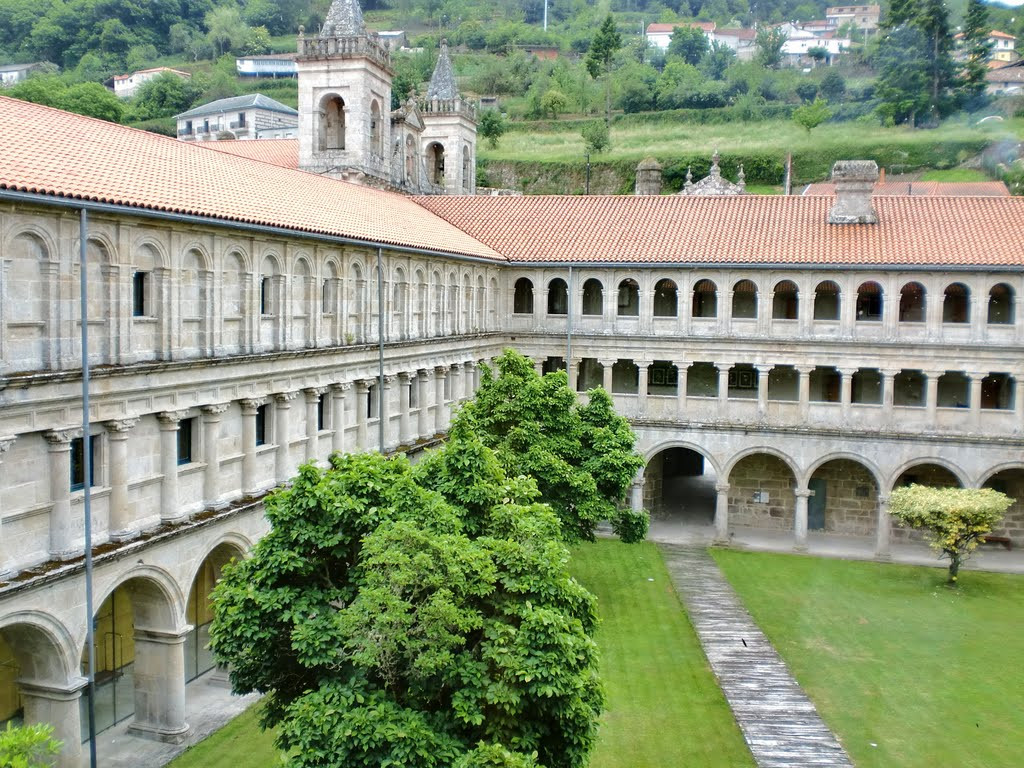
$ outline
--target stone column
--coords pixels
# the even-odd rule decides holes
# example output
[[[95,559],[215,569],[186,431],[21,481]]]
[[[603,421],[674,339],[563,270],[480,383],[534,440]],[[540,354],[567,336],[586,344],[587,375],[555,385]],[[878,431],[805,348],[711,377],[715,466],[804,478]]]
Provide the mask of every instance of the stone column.
[[[73,519],[71,513],[70,472],[70,455],[71,441],[83,435],[81,429],[64,429],[45,432],[44,436],[48,442],[50,458],[49,467],[51,508],[49,530],[50,537],[49,547],[50,555],[58,560],[70,559],[80,554],[83,547],[83,521]],[[87,450],[87,440],[82,447]]]
[[[638,372],[638,415],[642,417],[646,415],[648,403],[649,373],[649,361],[645,360],[637,360]]]
[[[331,426],[333,431],[332,438],[332,452],[344,453],[346,444],[346,404],[348,393],[352,386],[348,381],[344,383],[336,383],[331,386],[332,401]]]
[[[844,421],[848,421],[851,413],[852,399],[852,377],[857,369],[853,368],[841,368],[839,371],[841,378],[841,392],[840,396],[842,417]]]
[[[807,550],[808,521],[808,499],[813,493],[806,488],[797,488],[794,492],[795,497],[794,540],[794,550],[802,552]]]
[[[424,369],[418,369],[415,374],[417,381],[417,409],[416,430],[418,439],[423,439],[429,436],[428,417],[427,383],[428,383],[429,372]]]
[[[436,366],[434,370],[435,374],[435,434],[441,434],[447,431],[448,425],[447,412],[445,402],[445,383],[449,370],[447,366]]]
[[[969,420],[971,429],[975,430],[979,429],[981,414],[982,386],[983,379],[988,375],[984,372],[969,372],[968,375],[970,379],[970,407]]]
[[[534,359],[533,362],[535,370],[538,376],[542,376],[544,373],[543,369],[545,361],[544,359],[537,357],[539,358]]]
[[[941,289],[928,291],[925,297],[925,309],[926,335],[928,340],[936,341],[942,338],[942,316],[944,297],[944,293]]]
[[[7,537],[0,527],[0,580],[6,580],[17,572],[16,562]],[[7,452],[16,440],[13,436],[0,437],[0,466],[2,466],[3,455]],[[0,507],[0,525],[2,525],[2,507]]]
[[[148,629],[136,626],[134,636],[135,656],[134,665],[135,717],[127,732],[131,734],[167,743],[181,743],[190,729],[185,720],[184,644],[190,627],[175,631]]]
[[[602,365],[603,371],[603,387],[610,396],[613,391],[613,367],[616,361],[613,359],[601,359],[597,362]]]
[[[568,380],[568,385],[571,391],[578,392],[579,361],[574,361],[568,365],[566,369]]]
[[[644,486],[645,478],[643,468],[637,474],[631,486],[630,495],[630,506],[633,511],[641,511],[643,508],[644,494]]]
[[[719,333],[726,335],[731,335],[732,329],[731,323],[732,315],[733,291],[729,290],[725,291],[719,290],[718,295],[719,299],[717,308]]]
[[[889,497],[882,495],[878,495],[878,508],[876,532],[876,538],[875,555],[877,559],[884,560],[891,560],[891,518],[889,512]]]
[[[127,502],[128,482],[128,453],[127,448],[128,432],[138,424],[138,418],[111,421],[104,423],[108,433],[110,485],[109,508],[109,521],[108,528],[110,540],[123,541],[137,537],[141,531],[133,519]]]
[[[887,423],[891,421],[893,415],[894,399],[894,378],[899,372],[898,370],[886,369],[880,371],[882,378],[883,398],[882,396],[883,416],[883,420]]]
[[[716,362],[715,364],[718,371],[718,392],[719,416],[724,417],[727,412],[728,388],[728,379],[729,371],[732,366],[732,363]]]
[[[453,414],[457,404],[461,401],[464,390],[462,365],[456,363],[451,366],[450,371],[451,380],[450,387],[450,395],[449,399],[451,411]]]
[[[938,371],[927,370],[922,372],[926,377],[926,408],[928,425],[932,428],[937,427],[937,403],[938,379],[942,374]]]
[[[398,374],[399,386],[399,438],[398,443],[408,445],[413,442],[413,437],[411,431],[410,397],[411,381],[411,375],[407,372],[402,372]]]
[[[758,373],[758,402],[757,411],[759,419],[764,419],[767,413],[768,391],[769,376],[773,366],[769,365],[756,365],[755,367]]]
[[[689,361],[673,361],[677,369],[677,418],[681,420],[685,417],[686,409],[687,381]]]
[[[368,422],[370,381],[364,379],[356,382],[356,401],[355,406],[356,410],[355,419],[357,429],[356,446],[356,451],[364,451],[368,449]]]
[[[716,502],[714,518],[715,532],[714,542],[721,544],[728,543],[729,539],[729,526],[728,522],[729,512],[728,495],[730,487],[729,483],[716,483]]]
[[[468,400],[474,397],[476,386],[476,365],[475,361],[468,361],[464,363],[464,375],[465,395],[464,399]]]
[[[187,416],[187,411],[158,412],[157,417],[159,424],[161,448],[161,521],[165,523],[180,522],[186,518],[180,507],[178,488],[178,444],[180,421]]]
[[[274,438],[276,443],[275,460],[275,480],[277,484],[283,484],[289,481],[294,473],[290,452],[290,423],[289,414],[291,407],[291,403],[296,397],[297,392],[274,393],[275,407],[274,411],[275,421],[275,427]]]
[[[383,386],[378,398],[378,417],[379,421],[378,430],[383,424],[383,445],[380,445],[379,438],[377,447],[383,453],[387,450],[395,445],[391,429],[391,410],[390,403],[395,376],[391,375],[387,375],[383,377]]]
[[[87,679],[75,676],[63,684],[41,683],[19,680],[18,685],[24,709],[24,720],[26,724],[45,723],[53,725],[53,737],[64,744],[55,763],[56,768],[82,768],[82,728],[80,716],[82,688],[87,684]]]
[[[319,439],[319,405],[321,396],[329,390],[325,387],[306,388],[304,392],[306,405],[306,427],[307,433],[305,457],[306,462],[316,462],[318,457]]]
[[[260,490],[260,484],[257,475],[256,417],[259,407],[266,402],[266,398],[247,398],[240,401],[240,405],[242,417],[242,467],[241,488],[244,495],[249,496],[257,494]]]
[[[810,366],[797,366],[797,370],[799,374],[799,392],[798,396],[799,400],[800,417],[802,422],[806,423],[809,415],[810,375],[814,368]]]
[[[228,404],[209,405],[201,407],[204,433],[204,450],[206,465],[204,470],[203,491],[204,506],[211,508],[218,508],[227,505],[220,499],[220,464],[219,451],[221,415],[228,410]]]

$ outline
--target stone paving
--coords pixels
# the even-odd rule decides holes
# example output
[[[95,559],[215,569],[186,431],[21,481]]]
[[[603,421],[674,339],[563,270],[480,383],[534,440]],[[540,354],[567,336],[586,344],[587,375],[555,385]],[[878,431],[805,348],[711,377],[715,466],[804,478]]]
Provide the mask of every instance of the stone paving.
[[[854,766],[834,735],[825,724],[778,654],[747,612],[711,557],[701,546],[663,544],[662,548],[671,578],[684,604],[712,668],[759,768],[799,768],[803,766]]]

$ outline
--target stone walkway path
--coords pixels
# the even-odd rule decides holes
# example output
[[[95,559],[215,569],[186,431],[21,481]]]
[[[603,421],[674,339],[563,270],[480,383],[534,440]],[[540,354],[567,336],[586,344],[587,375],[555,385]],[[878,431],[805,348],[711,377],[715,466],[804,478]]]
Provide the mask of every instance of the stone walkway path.
[[[710,555],[703,548],[672,545],[661,545],[673,583],[685,606],[712,668],[757,763],[760,768],[798,768],[802,766],[854,766],[851,760],[790,673],[784,662],[752,619]]]

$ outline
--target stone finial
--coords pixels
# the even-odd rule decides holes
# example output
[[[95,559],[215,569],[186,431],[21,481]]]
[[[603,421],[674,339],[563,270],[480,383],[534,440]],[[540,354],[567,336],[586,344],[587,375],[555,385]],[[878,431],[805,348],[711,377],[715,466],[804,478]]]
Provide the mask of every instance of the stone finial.
[[[877,214],[872,205],[872,197],[873,187],[879,176],[877,164],[873,161],[864,160],[836,161],[832,171],[832,179],[836,186],[836,201],[829,213],[829,224],[873,224],[878,222]]]
[[[321,32],[322,37],[345,37],[365,35],[366,30],[358,0],[333,0],[330,7]]]
[[[745,190],[745,173],[744,168],[742,162],[739,166],[739,169],[737,177],[737,185],[740,189]]]
[[[684,184],[684,189],[689,189],[693,185],[692,176],[692,167],[688,166]]]
[[[660,195],[662,186],[662,167],[654,157],[647,157],[639,163],[636,169],[635,195]]]
[[[459,97],[455,75],[448,51],[448,45],[446,39],[441,39],[440,52],[427,91],[427,100],[451,100]]]

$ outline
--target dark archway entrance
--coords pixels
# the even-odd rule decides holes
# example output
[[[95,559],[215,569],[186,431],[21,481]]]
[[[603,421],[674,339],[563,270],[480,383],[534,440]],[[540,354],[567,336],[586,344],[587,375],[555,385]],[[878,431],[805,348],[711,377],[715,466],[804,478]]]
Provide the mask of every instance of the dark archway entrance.
[[[1024,468],[1008,468],[991,475],[981,486],[994,489],[1003,493],[1016,501],[1006,510],[1002,523],[992,532],[996,535],[1006,536],[1010,538],[1015,549],[1019,546],[1024,546]]]
[[[653,457],[645,470],[644,500],[653,517],[698,525],[710,525],[714,518],[717,477],[713,466],[702,454],[692,449],[677,447],[664,450]]]

